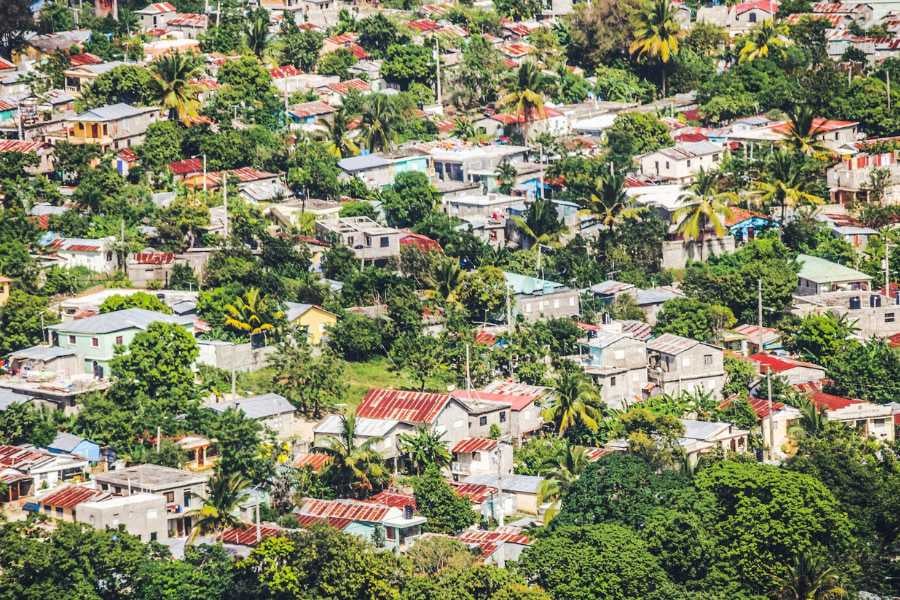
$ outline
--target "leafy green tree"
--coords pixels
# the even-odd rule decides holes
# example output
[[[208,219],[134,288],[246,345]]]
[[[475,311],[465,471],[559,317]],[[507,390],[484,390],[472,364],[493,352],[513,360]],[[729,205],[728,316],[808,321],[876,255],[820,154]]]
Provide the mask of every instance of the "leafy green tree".
[[[850,342],[828,362],[827,368],[831,384],[827,387],[832,393],[882,404],[894,402],[900,393],[900,356],[899,351],[882,339],[873,339],[865,343]]]
[[[452,458],[446,442],[442,439],[445,434],[436,430],[432,430],[421,425],[412,433],[403,433],[398,436],[398,450],[403,453],[411,464],[416,474],[420,475],[425,471],[433,466],[440,469],[449,465]]]
[[[156,87],[153,74],[149,69],[141,66],[128,64],[119,66],[107,72],[100,75],[82,91],[81,102],[84,108],[88,109],[110,104],[122,103],[147,106],[155,104],[157,98]]]
[[[478,563],[472,551],[464,544],[455,539],[444,536],[427,536],[416,540],[412,547],[407,551],[406,556],[412,561],[414,573],[434,577],[445,570],[456,569],[474,569]]]
[[[443,349],[437,339],[431,336],[412,333],[404,333],[394,340],[388,354],[392,363],[397,369],[407,372],[417,383],[420,390],[425,390],[429,378],[439,373],[444,367],[442,356]]]
[[[140,585],[134,597],[140,600],[175,600],[179,598],[192,598],[198,600],[216,600],[227,596],[233,585],[233,559],[221,545],[186,546],[183,560],[173,559],[146,561],[140,573]]]
[[[471,568],[447,568],[437,576],[419,576],[409,579],[402,593],[401,600],[416,600],[420,599],[439,600],[524,600],[549,600],[550,596],[535,586],[527,585],[521,575],[514,573],[510,570],[491,565],[479,564]]]
[[[597,431],[601,414],[602,401],[599,390],[580,372],[573,370],[564,370],[558,378],[554,387],[554,395],[542,412],[543,419],[552,424],[560,437],[564,437],[570,428],[583,427],[593,432]]]
[[[489,316],[497,314],[505,304],[507,289],[506,279],[502,271],[495,267],[481,267],[467,275],[463,280],[457,293],[458,299],[474,318],[482,317],[486,320]]]
[[[217,470],[207,483],[207,493],[194,521],[194,525],[188,538],[188,543],[192,542],[200,535],[206,535],[220,532],[226,528],[238,525],[240,521],[236,514],[241,504],[246,501],[249,496],[247,492],[250,482],[240,474],[236,473],[226,474],[221,470]]]
[[[257,59],[262,59],[264,53],[269,42],[268,37],[269,19],[268,12],[264,8],[260,8],[249,15],[244,27],[244,35],[247,46]]]
[[[261,335],[265,338],[267,333],[275,330],[275,324],[284,318],[283,312],[275,306],[273,301],[261,293],[258,288],[251,288],[233,302],[225,306],[226,313],[224,323],[236,331],[248,335],[251,340]]]
[[[388,47],[381,73],[387,82],[399,84],[401,90],[407,90],[412,83],[419,83],[431,87],[435,73],[435,61],[430,47],[410,44],[399,45],[395,44]]]
[[[499,87],[501,73],[502,55],[481,35],[471,35],[462,50],[462,62],[460,70],[461,75],[456,81],[452,91],[452,97],[454,104],[466,108],[473,108],[496,100]]]
[[[675,298],[664,303],[657,317],[657,322],[654,328],[654,334],[670,333],[707,342],[716,342],[720,340],[725,330],[733,326],[736,321],[730,309],[724,306],[712,304],[691,298]]]
[[[598,0],[597,2],[576,6],[568,28],[572,39],[566,48],[570,64],[581,66],[590,71],[609,64],[618,59],[623,60],[628,58],[628,48],[633,38],[635,16],[646,4],[641,0],[627,0],[623,2],[612,0]]]
[[[216,440],[216,445],[219,455],[218,467],[225,477],[235,474],[244,476],[254,483],[258,483],[268,480],[272,474],[272,465],[262,456],[261,449],[263,427],[258,421],[246,417],[242,411],[230,407],[221,413],[213,415],[204,415],[205,420],[199,428],[204,435]]]
[[[652,85],[644,81],[628,70],[604,66],[598,66],[595,72],[596,83],[594,88],[600,98],[608,101],[619,102],[649,101],[652,97],[654,89]]]
[[[329,328],[328,343],[331,349],[346,360],[353,361],[367,360],[375,356],[384,354],[384,334],[382,324],[374,319],[354,313],[345,313],[335,325]]]
[[[362,113],[362,137],[368,150],[372,152],[389,150],[394,143],[401,118],[394,104],[386,94],[375,94],[369,98]]]
[[[629,51],[639,59],[649,59],[657,63],[660,71],[662,96],[667,98],[666,66],[678,51],[681,32],[679,23],[675,15],[673,5],[667,0],[655,0],[637,13],[634,34],[634,40],[629,47]]]
[[[524,552],[520,560],[520,570],[530,580],[548,590],[552,597],[579,600],[639,600],[667,599],[679,596],[679,590],[671,581],[638,533],[620,525],[605,524],[583,527],[559,527],[547,536],[540,538]]]
[[[100,313],[112,312],[132,308],[138,308],[167,314],[171,314],[172,310],[161,300],[154,295],[146,292],[138,292],[128,295],[112,295],[105,299],[98,309]]]
[[[346,281],[350,275],[359,270],[359,263],[351,249],[338,243],[324,253],[322,261],[322,271],[324,276],[330,279],[334,279],[340,281]]]
[[[56,435],[57,430],[51,414],[48,409],[34,405],[29,402],[14,402],[0,413],[0,443],[13,445],[26,444],[31,444],[38,447],[45,447],[52,442]]]
[[[306,343],[291,336],[285,336],[276,347],[276,351],[268,358],[268,365],[274,370],[273,383],[277,385],[277,389],[301,411],[316,418],[320,418],[323,408],[327,409],[335,406],[343,400],[346,390],[346,385],[343,380],[345,364],[328,350],[314,357],[310,348]]]
[[[322,75],[326,75],[339,76],[342,81],[352,78],[348,69],[359,61],[347,48],[339,48],[320,57],[316,65],[316,72]]]
[[[726,381],[723,387],[723,395],[727,397],[733,394],[739,394],[747,391],[752,383],[756,378],[756,370],[754,365],[749,361],[735,357],[725,356],[724,361],[724,365],[726,376]]]
[[[38,28],[38,33],[45,34],[76,29],[75,23],[72,11],[66,3],[59,1],[53,1],[45,4],[41,9],[39,13]]]
[[[544,91],[548,84],[548,80],[534,62],[524,61],[519,67],[507,80],[504,85],[505,94],[497,101],[498,107],[512,109],[513,114],[523,121],[523,136],[527,139],[530,124],[538,117],[542,117],[545,113],[544,106]]]
[[[231,123],[235,116],[244,123],[257,124],[270,129],[277,129],[283,113],[283,107],[268,72],[253,55],[242,57],[238,60],[225,62],[218,74],[218,81],[221,87],[204,110],[206,114],[219,123]]]
[[[723,586],[722,592],[741,589],[745,594],[772,595],[779,591],[778,578],[788,574],[789,565],[805,552],[812,552],[822,557],[826,565],[853,567],[848,552],[853,542],[849,520],[831,492],[815,477],[757,463],[721,461],[701,470],[695,477],[695,486],[702,492],[713,495],[715,502],[703,516],[716,542],[715,560],[710,575],[711,587]]]
[[[390,46],[404,42],[397,26],[381,12],[377,12],[357,22],[357,32],[359,36],[359,43],[376,58],[384,57],[387,53]]]
[[[289,64],[308,72],[312,71],[316,65],[325,38],[320,32],[298,28],[293,22],[286,19],[282,25],[280,40],[282,44],[279,53],[280,64]]]
[[[526,0],[522,1],[516,0],[499,0],[494,5],[498,13],[503,16],[508,17],[516,21],[528,20],[540,13],[542,6],[538,0]]]
[[[414,479],[413,486],[417,510],[429,520],[424,526],[428,531],[455,535],[475,523],[477,518],[469,500],[459,495],[445,480],[436,466],[431,466],[420,476]]]
[[[437,202],[437,191],[431,183],[427,175],[417,171],[409,171],[398,174],[392,186],[382,193],[382,205],[389,225],[393,227],[410,227],[416,225],[434,210]]]
[[[652,113],[625,112],[617,115],[612,125],[607,131],[607,144],[610,150],[611,158],[618,164],[625,166],[630,165],[632,157],[673,145],[668,128]]]
[[[772,54],[783,58],[785,52],[784,48],[791,42],[787,37],[788,28],[786,24],[776,24],[774,20],[768,19],[756,25],[738,41],[739,46],[738,57],[739,62],[746,62],[768,57]]]
[[[6,355],[11,352],[32,346],[46,339],[42,327],[56,323],[59,319],[57,314],[49,310],[49,304],[47,298],[31,295],[19,289],[13,288],[7,301],[0,309],[0,354]]]
[[[201,72],[201,65],[193,55],[177,53],[160,56],[150,66],[151,73],[156,85],[156,91],[159,104],[168,111],[169,120],[173,121],[177,119],[186,124],[191,118],[196,116],[199,107],[198,90],[192,79],[199,76]]]
[[[356,600],[363,597],[369,600],[396,600],[398,588],[403,578],[408,575],[407,568],[402,559],[389,552],[380,552],[356,536],[341,532],[327,525],[318,525],[303,531],[265,539],[243,560],[237,563],[237,588],[246,590],[244,597],[261,600],[265,598],[331,598],[335,600]]]
[[[849,321],[845,315],[835,316],[832,312],[819,315],[815,314],[807,315],[797,322],[785,320],[780,328],[782,332],[782,339],[785,349],[804,358],[824,365],[844,350],[848,345],[852,336],[858,331],[853,322]]]
[[[136,149],[143,165],[153,171],[160,172],[169,163],[179,159],[182,155],[181,146],[183,138],[182,129],[174,121],[160,121],[149,125],[144,142]]]
[[[655,555],[674,583],[687,584],[693,588],[702,588],[715,547],[715,542],[709,534],[700,515],[692,512],[661,507],[650,513],[642,531],[644,540],[650,552]]]
[[[565,439],[554,436],[543,436],[533,437],[514,450],[514,473],[528,475],[539,475],[545,465],[552,464],[561,460],[568,449],[568,443]]]
[[[541,466],[540,473],[545,477],[539,486],[537,496],[538,504],[551,503],[550,507],[545,511],[543,519],[545,523],[549,522],[558,514],[561,500],[565,496],[572,485],[580,476],[586,468],[590,461],[585,447],[569,445],[563,454]]]

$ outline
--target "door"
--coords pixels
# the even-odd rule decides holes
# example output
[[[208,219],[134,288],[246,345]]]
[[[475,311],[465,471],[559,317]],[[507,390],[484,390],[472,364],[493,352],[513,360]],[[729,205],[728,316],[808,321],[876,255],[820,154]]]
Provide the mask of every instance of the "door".
[[[104,371],[102,366],[97,361],[93,361],[92,365],[93,373],[94,377],[98,379],[102,379],[104,375]]]

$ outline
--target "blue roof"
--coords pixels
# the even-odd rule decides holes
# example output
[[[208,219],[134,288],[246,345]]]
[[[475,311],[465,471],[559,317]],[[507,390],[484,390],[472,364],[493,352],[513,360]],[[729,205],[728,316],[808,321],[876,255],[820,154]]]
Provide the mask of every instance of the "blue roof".
[[[507,285],[511,288],[512,292],[517,295],[538,295],[551,293],[562,290],[566,288],[563,284],[525,275],[508,272],[504,272]]]

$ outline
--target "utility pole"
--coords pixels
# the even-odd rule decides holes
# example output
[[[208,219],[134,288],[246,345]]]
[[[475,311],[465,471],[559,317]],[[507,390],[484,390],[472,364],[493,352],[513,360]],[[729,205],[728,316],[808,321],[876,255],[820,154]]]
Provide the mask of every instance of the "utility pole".
[[[506,308],[507,330],[508,335],[511,335],[512,331],[512,313],[511,306],[510,287],[506,285]],[[511,379],[514,377],[512,354],[510,353],[508,360],[508,365],[509,375]]]
[[[885,280],[885,290],[884,295],[889,297],[891,296],[890,285],[890,242],[886,240],[885,245],[885,270],[884,274]]]
[[[466,357],[466,362],[465,366],[466,370],[466,381],[467,397],[471,398],[471,387],[470,364],[470,347],[468,343],[465,345]]]
[[[207,157],[205,153],[203,153],[202,156],[203,180],[203,191],[207,193]]]
[[[156,450],[158,454],[160,453],[161,449],[161,426],[157,426],[156,445]]]
[[[767,401],[768,423],[769,450],[768,452],[770,461],[774,459],[774,450],[773,411],[772,389],[771,378],[771,368],[767,367]]]
[[[887,105],[888,111],[890,113],[892,104],[891,95],[890,69],[886,69],[886,77],[887,99]]]
[[[442,95],[441,72],[440,66],[441,62],[439,43],[437,36],[434,36],[434,54],[436,65],[436,98],[438,106],[441,107],[441,114],[443,114],[442,103]]]
[[[762,336],[763,318],[762,293],[762,284],[761,279],[758,279],[757,292],[758,329],[758,346],[759,352],[763,352]]]
[[[223,190],[224,220],[224,228],[225,244],[227,247],[229,236],[229,222],[228,211],[227,188],[227,182],[228,172],[224,170],[222,174]]]

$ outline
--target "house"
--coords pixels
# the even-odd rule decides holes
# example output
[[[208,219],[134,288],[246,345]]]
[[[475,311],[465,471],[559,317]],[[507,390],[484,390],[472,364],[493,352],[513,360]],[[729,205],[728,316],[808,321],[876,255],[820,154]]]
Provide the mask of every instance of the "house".
[[[136,308],[131,308],[48,326],[55,346],[73,350],[82,358],[84,372],[91,373],[98,378],[103,378],[114,355],[116,346],[127,346],[138,332],[146,330],[153,322],[161,322],[179,325],[192,334],[194,325],[193,318],[177,316]]]
[[[722,145],[707,141],[698,142],[682,142],[671,148],[665,148],[639,155],[634,158],[642,175],[658,179],[685,184],[692,182],[695,175],[702,169],[706,171],[715,169],[723,158],[726,148]]]
[[[86,524],[98,530],[123,529],[130,534],[139,537],[143,542],[164,541],[169,537],[166,498],[161,495],[145,493],[137,493],[127,496],[111,496],[80,502],[75,513],[75,521]]]
[[[171,273],[176,263],[175,254],[171,252],[158,252],[149,247],[139,252],[129,253],[126,258],[125,265],[126,275],[131,283],[137,287],[149,287],[152,282],[167,287]]]
[[[749,324],[742,324],[732,328],[726,335],[731,335],[730,340],[724,344],[726,348],[745,356],[760,352],[767,352],[781,348],[781,334],[777,329]]]
[[[89,63],[85,63],[74,65],[64,71],[65,91],[75,94],[80,94],[86,87],[94,82],[98,77],[126,64],[125,62],[119,61],[109,61],[111,62]]]
[[[887,204],[900,204],[900,149],[890,152],[875,154],[864,152],[843,158],[840,162],[828,168],[826,172],[826,181],[830,192],[831,202],[845,205],[860,202],[866,203],[877,200],[871,197],[873,176],[879,170],[887,170],[887,179],[883,197],[881,201]]]
[[[65,432],[58,432],[53,441],[47,446],[47,450],[56,454],[67,454],[81,457],[87,460],[93,464],[99,462],[101,457],[99,444],[73,434]]]
[[[866,226],[856,218],[843,212],[820,212],[816,214],[816,219],[824,224],[834,236],[842,239],[859,251],[865,250],[870,238],[879,235],[878,230]]]
[[[175,6],[168,2],[161,2],[159,3],[152,3],[142,9],[135,11],[135,15],[139,15],[141,23],[141,28],[146,31],[166,28],[169,21],[177,16],[177,10]]]
[[[527,119],[524,113],[496,113],[487,118],[487,121],[494,121],[499,127],[487,125],[482,121],[478,121],[474,125],[484,127],[489,135],[501,131],[523,131],[527,127],[528,136],[537,136],[543,134],[558,136],[564,136],[571,133],[571,124],[566,115],[555,109],[546,106],[542,111],[536,112]]]
[[[168,537],[183,537],[189,534],[193,525],[193,509],[202,505],[202,499],[206,496],[208,475],[152,464],[141,464],[121,469],[96,474],[94,478],[99,489],[117,496],[132,496],[136,494],[152,494],[164,497],[167,517],[167,529]]]
[[[109,386],[108,382],[95,379],[92,375],[84,372],[84,362],[76,350],[44,345],[39,345],[14,352],[8,355],[7,373],[0,378],[0,400],[4,392],[23,394],[45,406],[62,409],[67,413],[74,413],[78,397],[90,392],[101,391]]]
[[[456,482],[471,475],[489,474],[494,475],[507,475],[512,473],[513,465],[513,456],[512,445],[507,442],[488,438],[472,437],[462,439],[450,448],[453,459],[451,463],[451,475]]]
[[[776,16],[778,9],[780,3],[776,0],[750,0],[735,5],[728,11],[728,15],[726,27],[732,35],[745,32],[751,29],[757,24],[772,19]]]
[[[762,433],[764,445],[769,450],[771,458],[781,460],[787,457],[786,449],[786,443],[789,439],[789,431],[796,423],[800,415],[799,411],[795,408],[776,401],[769,402],[768,399],[750,395],[747,400],[756,415]],[[725,409],[734,401],[735,397],[725,398],[720,405],[719,409]]]
[[[352,92],[358,92],[359,94],[366,95],[372,92],[371,84],[361,79],[356,78],[329,84],[322,91],[325,95],[325,101],[334,106],[339,106],[343,103],[343,98]]]
[[[25,169],[30,175],[49,174],[53,171],[53,159],[54,151],[52,146],[48,143],[39,141],[23,140],[0,140],[0,154],[10,152],[28,154],[34,156],[38,159],[38,164]],[[0,121],[4,120],[0,117]]]
[[[401,249],[405,247],[415,248],[422,252],[432,252],[443,253],[443,250],[439,242],[427,236],[409,231],[404,231],[400,241]]]
[[[478,181],[478,177],[485,175],[493,176],[501,162],[507,161],[514,165],[519,162],[524,162],[529,149],[525,146],[503,145],[499,144],[477,145],[448,140],[417,145],[418,148],[428,153],[432,159],[436,176],[441,181],[454,181],[465,182]]]
[[[361,417],[357,416],[354,441],[360,445],[371,439],[375,440],[373,448],[379,452],[385,460],[397,459],[399,455],[398,448],[398,438],[400,434],[411,432],[415,427],[411,424],[393,419]],[[325,447],[326,441],[330,438],[340,438],[343,432],[343,423],[341,415],[328,415],[314,428],[313,446],[317,448]],[[317,454],[310,454],[311,466],[315,469],[324,465],[327,455]]]
[[[455,539],[478,551],[485,564],[493,564],[503,568],[507,561],[517,561],[522,553],[532,542],[520,527],[508,525],[489,530],[474,528],[467,529],[457,535]]]
[[[33,482],[32,492],[51,489],[63,483],[72,481],[79,482],[85,480],[89,464],[87,460],[77,456],[59,453],[55,454],[30,445],[0,445],[0,469],[13,469],[23,474]],[[26,489],[20,486],[20,492]]]
[[[795,294],[799,296],[821,294],[827,292],[844,290],[863,291],[870,289],[871,280],[870,276],[857,270],[817,257],[801,254],[796,257],[800,267],[798,275],[798,285]]]
[[[820,382],[825,378],[826,372],[824,368],[815,364],[787,357],[763,353],[758,353],[747,357],[755,364],[760,375],[772,374],[780,377],[791,385]]]
[[[18,55],[13,57],[15,63],[21,62],[22,54],[29,59],[36,60],[61,52],[68,52],[75,48],[79,53],[83,51],[84,45],[90,38],[92,34],[91,29],[78,29],[76,30],[62,31],[34,36],[28,39],[25,48]]]
[[[150,293],[163,302],[177,315],[183,315],[195,312],[199,292],[184,290],[155,290],[151,292],[137,288],[106,288],[93,292],[86,292],[76,296],[68,297],[58,303],[60,317],[65,321],[97,314],[105,301],[111,297],[116,296],[127,297],[139,292]]]
[[[504,194],[492,192],[487,194],[476,194],[456,196],[449,198],[444,198],[441,203],[443,211],[450,216],[465,219],[472,217],[479,217],[500,219],[505,217],[511,207],[522,204],[523,198]]]
[[[683,297],[683,293],[670,286],[659,286],[646,289],[637,289],[635,293],[635,303],[644,313],[647,324],[652,326],[656,324],[658,314],[665,302],[678,297]]]
[[[295,93],[301,90],[304,83],[303,73],[293,65],[288,64],[283,66],[272,68],[269,71],[273,84],[281,95],[287,95]]]
[[[544,477],[513,474],[500,477],[496,474],[471,475],[463,479],[463,484],[475,484],[488,486],[499,487],[501,497],[496,500],[495,508],[502,513],[497,520],[503,525],[502,515],[520,512],[537,516],[540,508],[537,500],[538,490]]]
[[[855,290],[857,291],[836,291],[810,295],[794,296],[791,313],[800,317],[815,314],[831,314],[837,317],[844,317],[857,328],[856,336],[865,339],[873,337],[889,337],[900,332],[900,308],[897,297],[889,297],[875,291]]]
[[[276,393],[268,393],[245,398],[241,398],[228,401],[207,403],[206,407],[218,413],[222,413],[229,409],[233,409],[243,412],[247,418],[257,421],[269,430],[276,434],[279,439],[288,439],[296,433],[296,408],[284,397]]]
[[[77,506],[83,502],[109,497],[110,494],[91,487],[79,485],[65,485],[36,498],[33,502],[25,506],[26,511],[31,509],[35,512],[60,521],[76,522]]]
[[[369,390],[357,407],[357,416],[372,419],[383,419],[403,422],[416,426],[431,426],[436,430],[444,433],[444,442],[454,444],[460,440],[470,436],[468,424],[469,413],[465,403],[446,394],[374,388]]]
[[[343,244],[353,251],[354,255],[364,265],[383,266],[391,261],[399,258],[400,250],[399,240],[402,234],[400,230],[384,226],[367,217],[348,217],[316,222],[316,237],[322,241],[334,244]]]
[[[508,438],[510,431],[509,417],[510,405],[499,401],[491,401],[487,402],[472,398],[468,392],[454,392],[453,397],[464,405],[468,414],[468,432],[471,437],[492,437],[497,434],[503,438]]]
[[[159,107],[135,107],[122,103],[95,108],[66,118],[65,140],[74,144],[98,144],[104,152],[142,144],[148,126],[160,119]]]
[[[841,422],[858,431],[861,436],[891,443],[895,440],[894,409],[891,405],[883,405],[823,392],[821,384],[817,382],[810,382],[795,385],[797,389],[805,393],[816,407],[826,409],[828,421]]]
[[[812,120],[810,130],[813,134],[814,139],[821,142],[828,148],[836,151],[843,146],[855,144],[859,139],[859,123],[854,121],[834,120],[817,117]],[[790,135],[791,129],[790,123],[785,121],[769,126],[769,130],[783,139]]]
[[[285,302],[285,320],[290,323],[306,329],[307,341],[314,346],[319,346],[325,340],[328,328],[334,326],[337,322],[337,315],[317,305]]]
[[[553,393],[551,388],[509,381],[499,380],[491,383],[479,390],[458,390],[453,393],[454,397],[487,403],[492,402],[501,404],[509,407],[509,433],[515,442],[520,442],[524,439],[540,432],[543,426],[543,420],[541,414],[542,406],[549,400]],[[499,418],[506,418],[500,413]]]
[[[344,532],[359,536],[369,541],[374,541],[376,537],[376,530],[381,529],[384,534],[385,547],[389,549],[404,550],[421,535],[422,527],[427,521],[425,517],[415,516],[413,507],[408,505],[401,508],[370,502],[365,502],[347,499],[323,500],[306,498],[298,510],[298,520],[302,521],[306,517],[317,519],[337,520]]]
[[[777,221],[769,217],[738,207],[733,207],[730,214],[725,220],[725,224],[728,229],[729,235],[734,238],[736,243],[742,243],[754,239],[759,233],[779,226]]]
[[[716,396],[720,395],[725,381],[724,354],[721,348],[699,341],[669,333],[665,333],[647,342],[648,364],[648,379],[658,393],[674,395],[686,391],[703,390]]]
[[[219,453],[212,440],[203,436],[197,435],[188,435],[176,440],[175,445],[183,451],[186,457],[186,462],[181,466],[188,471],[202,471],[214,468],[218,461]]]
[[[58,238],[51,243],[51,248],[66,268],[84,267],[96,273],[109,274],[114,273],[118,267],[118,261],[115,250],[116,238],[111,236],[97,239],[73,238]]]
[[[168,31],[180,33],[184,37],[188,39],[198,39],[202,33],[207,31],[209,24],[209,16],[205,14],[191,13],[180,13],[168,21],[167,25]]]
[[[604,401],[610,408],[621,409],[642,399],[648,383],[647,362],[647,344],[620,331],[605,330],[596,332],[588,341],[579,343],[580,353],[578,357],[578,363],[594,383],[602,387]]]
[[[506,283],[513,297],[514,305],[512,309],[514,316],[522,315],[528,322],[546,318],[576,317],[580,312],[580,299],[579,292],[562,284],[534,277],[508,272],[504,272]]]
[[[376,154],[366,154],[342,159],[338,161],[338,166],[343,172],[339,177],[345,181],[355,178],[359,179],[372,189],[382,189],[392,184],[394,180],[393,161]]]
[[[310,132],[321,129],[320,121],[330,121],[337,109],[326,103],[319,100],[306,102],[295,105],[288,110],[288,115],[291,120],[292,129],[298,129]]]
[[[691,466],[696,466],[701,455],[718,450],[744,454],[749,452],[749,431],[740,429],[729,423],[710,421],[700,421],[692,419],[681,419],[684,430],[678,442],[685,453],[686,459]]]

